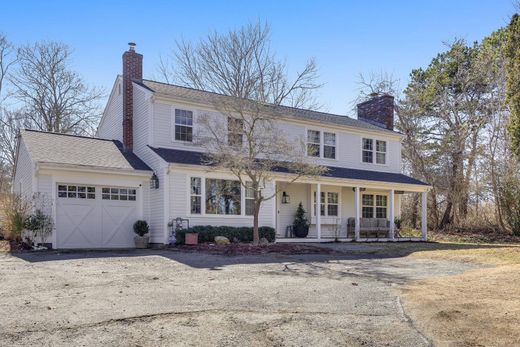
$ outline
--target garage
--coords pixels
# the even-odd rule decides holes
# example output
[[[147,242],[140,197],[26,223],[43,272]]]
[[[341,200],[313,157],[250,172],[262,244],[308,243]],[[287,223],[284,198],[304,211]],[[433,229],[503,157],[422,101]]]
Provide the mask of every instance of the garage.
[[[138,214],[139,190],[135,187],[102,186],[83,184],[58,183],[56,189],[56,238],[57,248],[125,248],[134,247],[134,234],[132,228]]]

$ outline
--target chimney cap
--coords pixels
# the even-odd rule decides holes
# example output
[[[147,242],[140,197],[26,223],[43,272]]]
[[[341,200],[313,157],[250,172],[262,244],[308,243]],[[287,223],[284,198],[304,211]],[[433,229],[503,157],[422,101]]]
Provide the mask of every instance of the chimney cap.
[[[135,46],[137,45],[133,42],[129,42],[128,44],[130,52],[131,51],[135,51]]]

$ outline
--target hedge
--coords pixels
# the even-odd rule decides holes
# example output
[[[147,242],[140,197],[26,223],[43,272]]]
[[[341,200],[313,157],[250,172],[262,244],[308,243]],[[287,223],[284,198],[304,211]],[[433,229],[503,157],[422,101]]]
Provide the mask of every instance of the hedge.
[[[214,242],[215,236],[226,236],[231,242],[235,237],[242,242],[253,242],[253,227],[214,226],[208,225],[206,226],[195,226],[188,229],[182,230],[176,232],[176,242],[179,244],[184,244],[185,240],[185,234],[188,232],[194,232],[198,233],[198,240],[200,243],[209,242]],[[270,242],[274,242],[275,238],[275,232],[274,228],[264,226],[259,228],[259,238],[265,237]]]

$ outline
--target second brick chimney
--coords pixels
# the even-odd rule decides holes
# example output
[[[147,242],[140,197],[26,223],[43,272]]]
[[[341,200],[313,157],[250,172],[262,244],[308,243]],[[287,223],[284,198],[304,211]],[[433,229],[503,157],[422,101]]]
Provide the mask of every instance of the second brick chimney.
[[[373,94],[370,99],[357,105],[357,111],[358,119],[389,130],[393,130],[394,120],[394,97],[390,95],[384,94],[383,95]]]
[[[143,55],[139,54],[135,52],[135,43],[130,42],[128,51],[124,52],[122,57],[123,65],[123,124],[122,122],[123,130],[123,145],[126,150],[132,150],[133,146],[133,91],[132,80],[142,80],[142,67]]]

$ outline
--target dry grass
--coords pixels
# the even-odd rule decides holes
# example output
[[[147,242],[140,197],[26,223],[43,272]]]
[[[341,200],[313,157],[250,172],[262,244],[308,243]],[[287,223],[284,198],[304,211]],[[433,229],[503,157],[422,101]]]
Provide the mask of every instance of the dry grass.
[[[520,244],[496,244],[444,242],[435,244],[411,244],[399,245],[400,251],[409,253],[410,257],[431,258],[465,262],[474,262],[488,265],[481,268],[468,271],[460,275],[424,280],[406,286],[403,290],[403,300],[406,311],[415,322],[417,326],[439,346],[520,346],[520,274]]]

